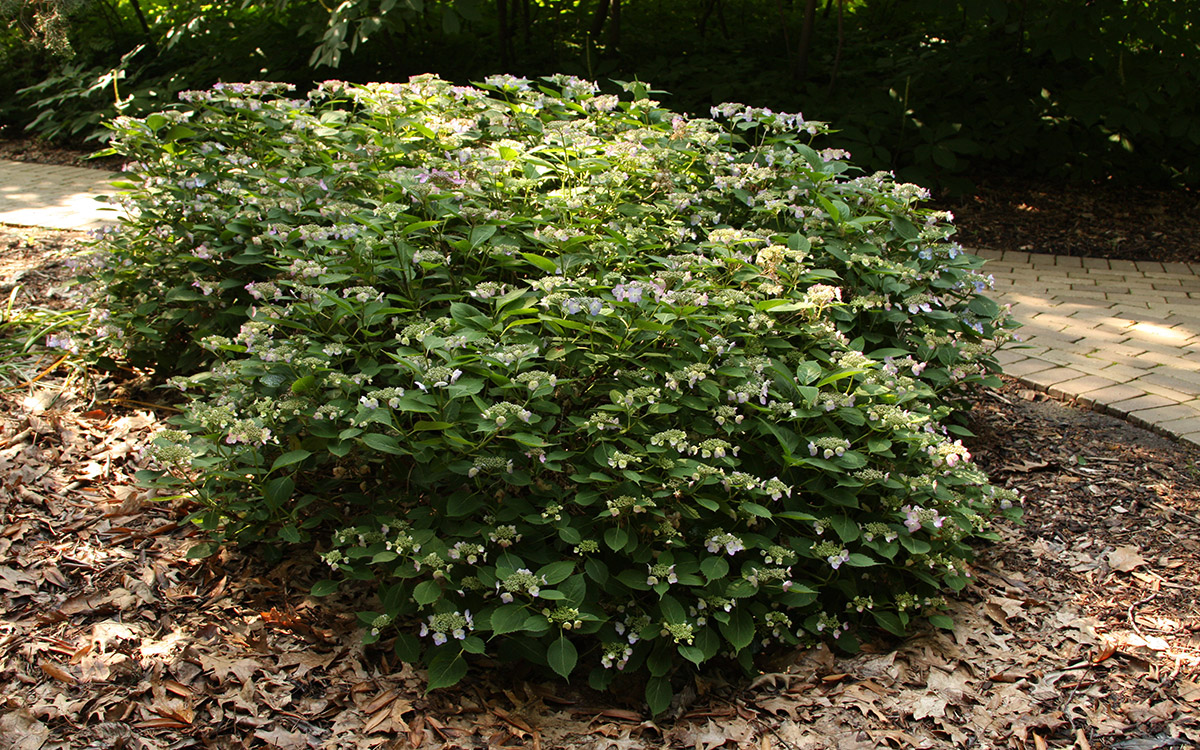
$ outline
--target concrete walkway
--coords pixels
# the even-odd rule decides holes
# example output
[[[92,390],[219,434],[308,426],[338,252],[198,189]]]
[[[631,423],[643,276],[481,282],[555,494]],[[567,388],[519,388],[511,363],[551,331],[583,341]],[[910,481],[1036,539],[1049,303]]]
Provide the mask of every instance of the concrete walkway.
[[[118,210],[102,202],[102,197],[115,192],[109,183],[120,174],[101,170],[0,160],[0,224],[76,230],[87,230],[115,224],[118,220]]]
[[[1200,444],[1200,264],[1116,261],[1015,252],[979,252],[989,260],[985,271],[995,275],[997,302],[1011,304],[1026,346],[1002,350],[998,356],[1006,372],[1034,388],[1122,417],[1193,446]],[[88,230],[117,223],[117,211],[96,199],[113,191],[110,181],[119,175],[98,170],[32,164],[0,160],[0,224]]]

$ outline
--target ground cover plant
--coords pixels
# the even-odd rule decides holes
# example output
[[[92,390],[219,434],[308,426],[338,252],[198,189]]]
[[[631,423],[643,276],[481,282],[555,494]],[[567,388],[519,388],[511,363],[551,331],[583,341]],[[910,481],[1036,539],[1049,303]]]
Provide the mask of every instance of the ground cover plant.
[[[992,348],[1008,336],[1006,313],[985,297],[979,260],[950,242],[944,215],[917,207],[923,191],[882,174],[858,175],[840,153],[806,146],[826,125],[732,103],[694,120],[658,107],[643,84],[627,85],[632,97],[601,96],[589,82],[558,76],[539,82],[497,76],[475,89],[424,76],[402,85],[325,83],[298,100],[281,84],[233,84],[186,95],[194,110],[116,121],[116,149],[134,160],[125,198],[137,217],[99,240],[93,259],[99,284],[95,338],[158,367],[191,399],[183,418],[155,441],[162,471],[146,478],[188,493],[203,507],[193,520],[228,542],[317,545],[333,572],[313,593],[330,594],[342,579],[379,581],[379,610],[359,614],[369,640],[393,639],[401,659],[428,665],[430,688],[461,680],[473,653],[519,657],[604,688],[619,671],[648,675],[645,697],[656,712],[668,706],[676,668],[729,657],[747,666],[765,646],[830,640],[852,651],[858,622],[902,634],[916,613],[944,626],[940,593],[963,587],[971,539],[990,538],[989,520],[1015,500],[972,464],[954,417],[963,389],[991,380]]]

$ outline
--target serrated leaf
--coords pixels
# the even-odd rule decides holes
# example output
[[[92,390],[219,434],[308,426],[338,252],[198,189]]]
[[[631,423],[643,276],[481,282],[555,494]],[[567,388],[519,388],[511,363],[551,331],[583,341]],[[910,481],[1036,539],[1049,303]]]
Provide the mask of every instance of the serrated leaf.
[[[604,535],[604,540],[607,546],[614,551],[619,551],[625,547],[629,538],[628,533],[623,529],[619,527],[614,527],[607,530]]]
[[[928,617],[929,623],[939,628],[951,631],[956,627],[953,619],[947,615],[935,614]]]
[[[310,451],[302,449],[297,449],[283,454],[274,461],[271,467],[271,471],[303,461],[312,455]]]
[[[414,600],[422,606],[430,604],[441,598],[442,594],[442,588],[434,581],[423,581],[415,587],[413,595]]]
[[[427,692],[438,688],[454,686],[467,674],[467,663],[461,652],[447,651],[440,651],[430,660],[427,671]]]
[[[570,576],[574,571],[575,563],[567,561],[560,561],[545,565],[537,571],[537,575],[544,577],[546,585],[555,585],[561,582]]]
[[[394,651],[397,657],[404,663],[413,664],[419,661],[421,652],[421,644],[418,638],[410,633],[400,633],[397,637],[394,646]]]
[[[221,548],[219,544],[211,542],[203,542],[190,547],[185,556],[188,559],[201,559],[206,558],[216,553]]]
[[[578,659],[576,646],[562,634],[557,640],[553,642],[547,651],[547,662],[554,671],[564,678],[568,678],[575,667]]]
[[[859,538],[860,530],[858,524],[851,519],[844,516],[835,516],[830,519],[830,525],[843,543],[849,543],[854,541]]]
[[[332,580],[326,579],[314,583],[310,590],[310,595],[317,597],[324,597],[336,592],[339,587],[340,582]]]
[[[363,443],[374,450],[395,455],[403,455],[404,453],[400,446],[398,441],[394,436],[375,433],[369,433],[361,437]]]
[[[491,616],[491,622],[492,632],[497,635],[523,630],[528,614],[524,606],[514,603],[501,606],[494,611]]]
[[[647,683],[645,693],[647,705],[653,715],[659,715],[668,709],[674,694],[667,677],[651,677]]]
[[[753,640],[755,630],[752,617],[742,609],[736,609],[731,615],[727,623],[719,623],[719,627],[728,642],[733,646],[735,651],[739,651],[749,645]]]

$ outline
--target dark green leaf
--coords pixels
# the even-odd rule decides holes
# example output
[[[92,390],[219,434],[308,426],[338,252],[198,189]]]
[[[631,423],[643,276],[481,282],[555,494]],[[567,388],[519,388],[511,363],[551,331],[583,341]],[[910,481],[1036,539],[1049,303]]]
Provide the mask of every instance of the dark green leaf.
[[[444,649],[437,652],[429,662],[427,672],[427,692],[438,688],[449,687],[458,683],[467,674],[467,663],[462,653],[448,649]]]
[[[560,637],[552,643],[547,651],[547,663],[556,673],[565,678],[569,678],[576,665],[578,657],[576,647],[565,635],[560,635]]]

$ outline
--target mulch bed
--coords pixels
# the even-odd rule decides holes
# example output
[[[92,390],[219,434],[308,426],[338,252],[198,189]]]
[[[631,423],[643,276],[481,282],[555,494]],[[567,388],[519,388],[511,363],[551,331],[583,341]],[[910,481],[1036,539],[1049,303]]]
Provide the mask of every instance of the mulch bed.
[[[1148,188],[1097,182],[1083,184],[1030,182],[1016,179],[991,177],[978,180],[975,189],[964,196],[938,201],[939,207],[955,213],[961,243],[968,247],[1135,260],[1200,262],[1200,195],[1196,190]]]
[[[277,565],[232,549],[201,562],[185,555],[200,538],[183,520],[192,507],[186,499],[158,497],[132,480],[144,463],[142,449],[172,411],[145,403],[136,377],[81,380],[76,372],[49,368],[35,381],[0,391],[0,696],[0,748],[18,750],[97,747],[468,748],[783,748],[792,750],[894,748],[1156,748],[1200,739],[1200,453],[1116,419],[1054,401],[1014,383],[977,395],[971,450],[995,481],[1024,494],[1025,524],[1001,526],[1003,541],[981,550],[972,585],[952,604],[955,632],[927,629],[902,642],[880,638],[853,658],[823,648],[783,654],[753,678],[715,674],[686,682],[670,715],[654,720],[644,714],[632,682],[620,694],[596,694],[511,665],[482,666],[461,687],[424,694],[422,672],[397,662],[386,644],[363,648],[353,610],[369,606],[369,588],[313,600],[306,592],[325,572],[311,553],[296,553]],[[15,289],[17,304],[71,304],[69,256],[74,236],[61,233],[0,231],[0,284]]]

